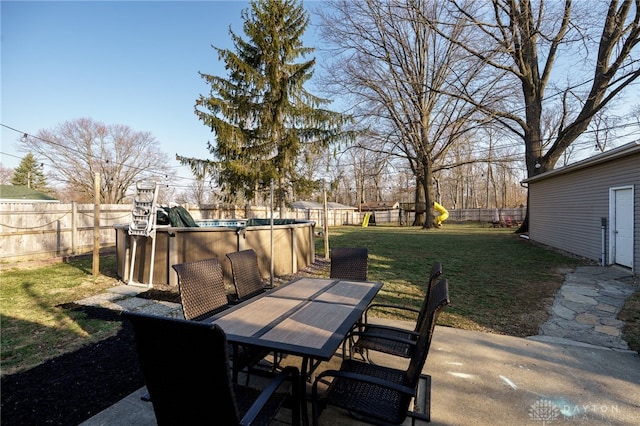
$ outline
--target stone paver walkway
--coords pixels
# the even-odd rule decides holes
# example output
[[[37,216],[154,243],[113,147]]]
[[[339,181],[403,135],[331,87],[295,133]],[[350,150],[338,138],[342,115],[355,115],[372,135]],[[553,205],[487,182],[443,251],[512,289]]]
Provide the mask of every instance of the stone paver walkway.
[[[566,275],[565,280],[553,303],[551,318],[540,327],[540,335],[530,337],[531,340],[548,341],[554,340],[561,343],[575,342],[620,350],[629,350],[627,342],[622,339],[622,328],[624,323],[616,318],[626,299],[640,288],[628,271],[614,267],[579,267],[573,272]]]

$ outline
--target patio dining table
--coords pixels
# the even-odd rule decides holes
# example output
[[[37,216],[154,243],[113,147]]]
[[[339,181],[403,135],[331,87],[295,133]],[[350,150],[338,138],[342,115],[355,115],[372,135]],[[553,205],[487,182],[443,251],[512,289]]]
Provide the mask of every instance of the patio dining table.
[[[212,322],[219,325],[226,333],[228,341],[235,344],[256,346],[266,348],[277,353],[294,355],[302,358],[301,373],[301,386],[304,391],[306,381],[320,362],[330,360],[341,344],[346,335],[358,321],[366,308],[381,288],[382,283],[378,282],[302,277],[282,285],[224,311],[212,318]],[[306,413],[306,404],[303,404],[303,413]]]
[[[350,281],[346,280],[304,277],[296,279],[235,306],[213,317],[212,322],[216,323],[226,332],[228,342],[263,347],[280,353],[301,356],[303,360],[302,377],[307,377],[309,373],[307,363],[311,360],[327,361],[333,356],[348,332],[359,319],[363,312],[382,286],[379,282]]]

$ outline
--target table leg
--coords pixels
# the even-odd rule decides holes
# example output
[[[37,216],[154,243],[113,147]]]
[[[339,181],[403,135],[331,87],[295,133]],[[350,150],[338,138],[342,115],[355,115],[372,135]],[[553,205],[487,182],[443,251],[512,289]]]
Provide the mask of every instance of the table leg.
[[[237,367],[239,352],[237,343],[232,345],[233,350],[232,357],[233,362],[232,363],[232,379],[233,383],[237,383],[238,375],[238,367]],[[247,374],[249,374],[249,369],[247,369]]]
[[[300,379],[301,395],[301,410],[302,424],[305,426],[309,425],[308,411],[307,402],[307,394],[306,387],[308,371],[309,359],[308,357],[303,357],[302,360]]]

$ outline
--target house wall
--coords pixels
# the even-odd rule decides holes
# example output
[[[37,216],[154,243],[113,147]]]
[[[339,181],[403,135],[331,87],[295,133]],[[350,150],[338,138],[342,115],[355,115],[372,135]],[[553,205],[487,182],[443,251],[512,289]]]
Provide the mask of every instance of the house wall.
[[[607,226],[605,234],[606,257],[609,252],[608,230],[609,218],[609,188],[634,185],[634,272],[637,272],[640,260],[640,153],[636,152],[630,155],[576,170],[566,173],[562,173],[529,183],[529,231],[530,239],[581,256],[601,262],[602,242],[601,218],[607,218]]]

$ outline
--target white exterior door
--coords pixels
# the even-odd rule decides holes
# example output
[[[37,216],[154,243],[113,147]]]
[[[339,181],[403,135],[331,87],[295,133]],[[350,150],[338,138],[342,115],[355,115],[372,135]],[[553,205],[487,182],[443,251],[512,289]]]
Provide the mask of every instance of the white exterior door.
[[[609,263],[617,264],[626,267],[633,268],[634,224],[633,186],[628,187],[614,188],[610,188],[610,246],[610,250]]]

